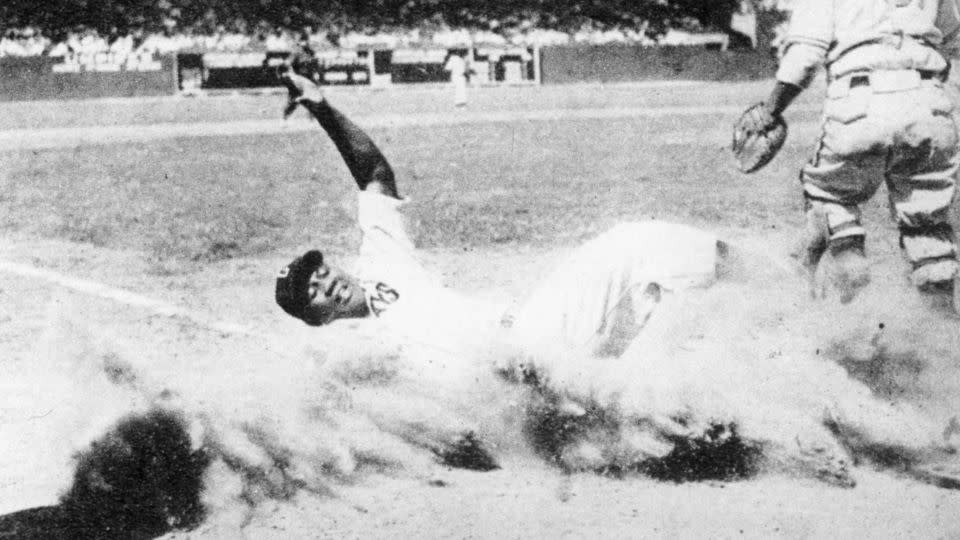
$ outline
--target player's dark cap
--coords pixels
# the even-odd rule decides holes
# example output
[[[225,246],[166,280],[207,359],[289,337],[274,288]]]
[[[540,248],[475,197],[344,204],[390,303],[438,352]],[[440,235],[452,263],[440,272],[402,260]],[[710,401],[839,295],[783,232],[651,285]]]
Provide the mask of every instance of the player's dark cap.
[[[323,264],[323,254],[317,250],[310,250],[295,259],[281,270],[277,277],[275,296],[277,304],[285,311],[294,317],[301,318],[305,308],[310,304],[309,289],[310,276]]]

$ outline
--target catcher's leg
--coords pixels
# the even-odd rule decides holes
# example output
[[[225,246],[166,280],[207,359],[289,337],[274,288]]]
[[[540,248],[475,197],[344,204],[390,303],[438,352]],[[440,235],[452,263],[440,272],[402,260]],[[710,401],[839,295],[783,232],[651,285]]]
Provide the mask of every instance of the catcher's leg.
[[[912,268],[911,277],[915,287],[924,292],[948,292],[953,290],[954,280],[958,272],[957,250],[954,231],[950,221],[950,210],[955,194],[955,176],[960,165],[960,157],[957,152],[957,138],[952,119],[941,115],[928,115],[914,126],[902,145],[898,145],[891,153],[888,169],[888,185],[891,207],[900,228],[900,246]]]
[[[954,280],[958,272],[958,267],[953,228],[947,223],[912,227],[900,224],[900,244],[908,260],[912,264],[911,281],[922,292],[932,293],[951,292],[954,287]]]
[[[829,106],[816,155],[800,172],[804,193],[807,225],[805,238],[806,246],[802,253],[803,263],[812,270],[813,296],[825,296],[829,288],[835,290],[844,304],[850,301],[870,282],[869,264],[865,252],[866,232],[862,225],[859,204],[870,198],[883,181],[884,163],[882,157],[872,151],[883,134],[865,117],[835,119],[829,111],[838,111],[842,109],[835,105]]]
[[[829,290],[834,290],[839,296],[841,303],[849,303],[870,281],[869,263],[865,251],[865,231],[860,224],[860,212],[856,206],[848,206],[807,199],[806,221],[799,254],[802,263],[810,271],[812,295],[816,298],[827,297]]]

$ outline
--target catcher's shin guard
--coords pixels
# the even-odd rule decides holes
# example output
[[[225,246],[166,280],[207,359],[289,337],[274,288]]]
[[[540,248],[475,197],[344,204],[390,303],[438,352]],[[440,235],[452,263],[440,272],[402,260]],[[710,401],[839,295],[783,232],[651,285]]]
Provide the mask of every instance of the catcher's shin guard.
[[[806,268],[814,270],[827,250],[828,244],[846,237],[865,237],[866,232],[860,223],[860,209],[855,205],[845,205],[838,203],[818,200],[806,196],[804,200],[805,208],[805,226],[798,255]]]
[[[802,234],[795,252],[796,256],[807,270],[813,272],[826,252],[830,234],[827,217],[821,206],[811,206],[807,200],[808,207],[805,214],[805,222]]]
[[[920,292],[951,292],[960,267],[958,264],[953,229],[947,222],[919,227],[900,226],[900,246],[912,266],[911,280]]]
[[[843,304],[852,300],[860,290],[870,283],[869,263],[865,253],[865,236],[848,236],[835,239],[830,242],[828,249],[830,253],[835,267],[832,273],[834,285],[840,293],[840,299]]]
[[[827,256],[823,258],[817,266],[814,276],[813,294],[815,298],[826,298],[832,291],[837,294],[841,303],[845,304],[851,302],[863,288],[867,286],[871,281],[869,262],[865,253],[865,237],[861,235],[839,237],[829,241],[827,247]]]

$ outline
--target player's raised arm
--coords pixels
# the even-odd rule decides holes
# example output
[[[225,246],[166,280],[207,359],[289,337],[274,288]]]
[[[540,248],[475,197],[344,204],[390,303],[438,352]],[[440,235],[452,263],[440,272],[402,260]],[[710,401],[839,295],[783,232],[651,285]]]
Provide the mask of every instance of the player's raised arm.
[[[359,188],[365,191],[375,191],[394,198],[400,198],[393,171],[385,157],[369,136],[358,126],[329,104],[317,86],[310,80],[297,74],[289,67],[280,69],[279,76],[289,91],[289,102],[284,112],[285,117],[290,115],[297,105],[301,105],[315,117],[333,141],[348,167]]]

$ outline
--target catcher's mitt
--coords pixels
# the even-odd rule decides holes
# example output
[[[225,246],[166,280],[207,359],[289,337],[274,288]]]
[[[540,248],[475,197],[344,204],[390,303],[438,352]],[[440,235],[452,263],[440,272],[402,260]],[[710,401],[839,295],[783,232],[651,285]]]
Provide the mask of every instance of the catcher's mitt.
[[[788,132],[786,123],[780,115],[773,116],[767,110],[763,103],[757,103],[746,110],[740,117],[734,125],[731,151],[738,169],[744,173],[755,172],[770,162],[783,146]]]

